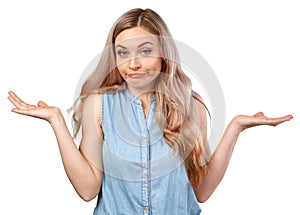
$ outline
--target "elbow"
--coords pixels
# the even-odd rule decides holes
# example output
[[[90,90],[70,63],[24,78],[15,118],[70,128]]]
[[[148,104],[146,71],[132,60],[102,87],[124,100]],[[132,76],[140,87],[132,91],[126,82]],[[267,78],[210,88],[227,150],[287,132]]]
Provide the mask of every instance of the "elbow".
[[[206,202],[209,198],[209,196],[199,196],[201,197],[197,197],[197,201],[200,203],[202,203]]]
[[[197,200],[199,203],[203,203],[207,201],[210,197],[212,194],[213,193],[198,193],[198,195],[196,195]]]
[[[89,202],[95,198],[96,197],[90,197],[86,196],[88,197],[81,197],[81,200],[82,198],[85,202]]]
[[[89,189],[85,188],[86,189],[76,190],[76,191],[80,198],[86,202],[88,202],[92,200],[97,197],[100,191],[100,188],[96,187],[98,188]]]
[[[89,194],[85,193],[87,194],[79,194],[80,198],[86,202],[89,202],[94,199],[97,195],[98,194]]]
[[[92,200],[97,197],[101,190],[102,178],[99,181],[98,179],[96,183],[91,183],[84,185],[86,186],[77,187],[77,189],[74,187],[76,191],[80,198],[86,202],[88,202]]]

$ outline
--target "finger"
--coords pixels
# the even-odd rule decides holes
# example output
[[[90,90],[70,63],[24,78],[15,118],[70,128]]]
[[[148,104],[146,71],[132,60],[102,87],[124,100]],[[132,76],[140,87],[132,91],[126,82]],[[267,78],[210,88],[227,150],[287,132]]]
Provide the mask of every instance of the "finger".
[[[283,122],[291,120],[293,117],[292,115],[286,115],[286,116],[278,118],[276,119],[279,121]]]
[[[45,102],[41,101],[39,101],[38,104],[38,106],[44,108],[48,107],[48,106]]]
[[[16,98],[11,96],[7,98],[10,100],[10,101],[16,108],[25,110],[26,109],[31,109],[35,107],[34,105],[30,105],[26,103],[21,100],[19,100]]]
[[[26,103],[22,100],[12,91],[9,92],[10,97],[9,95],[9,99],[16,107],[20,106],[19,107],[23,106],[24,107],[28,105],[27,103]]]
[[[277,125],[290,120],[294,117],[291,115],[286,115],[286,116],[274,118],[269,118],[265,119],[265,124],[270,125],[276,126]]]
[[[265,116],[263,112],[259,112],[253,115],[254,117],[258,117]]]
[[[32,112],[29,110],[25,109],[13,108],[11,111],[18,114],[30,116],[33,116]]]
[[[11,103],[17,108],[20,109],[24,109],[24,105],[23,105],[18,101],[17,101],[15,97],[11,96],[8,97],[8,98]]]
[[[9,95],[14,98],[17,102],[22,103],[26,103],[18,97],[13,91],[9,91]]]

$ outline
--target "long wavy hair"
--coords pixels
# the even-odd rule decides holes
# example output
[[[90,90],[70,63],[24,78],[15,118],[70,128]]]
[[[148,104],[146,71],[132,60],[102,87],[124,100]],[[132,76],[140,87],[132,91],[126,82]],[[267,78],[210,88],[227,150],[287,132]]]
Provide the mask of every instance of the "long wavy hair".
[[[183,71],[180,64],[178,52],[174,41],[167,26],[161,17],[157,13],[150,9],[144,9],[136,8],[124,13],[120,18],[116,20],[109,33],[104,50],[99,61],[98,65],[94,71],[83,84],[80,95],[76,103],[73,107],[73,113],[72,117],[74,133],[75,138],[81,126],[83,104],[85,100],[89,95],[97,93],[113,93],[124,88],[124,80],[119,73],[116,64],[116,55],[114,47],[116,37],[123,31],[135,27],[140,27],[154,35],[158,36],[160,40],[162,59],[162,68],[155,87],[156,105],[156,120],[163,132],[163,136],[168,145],[184,160],[189,180],[195,189],[201,184],[203,177],[207,172],[207,162],[209,158],[209,152],[206,140],[201,132],[199,115],[192,97],[192,84],[189,78]]]

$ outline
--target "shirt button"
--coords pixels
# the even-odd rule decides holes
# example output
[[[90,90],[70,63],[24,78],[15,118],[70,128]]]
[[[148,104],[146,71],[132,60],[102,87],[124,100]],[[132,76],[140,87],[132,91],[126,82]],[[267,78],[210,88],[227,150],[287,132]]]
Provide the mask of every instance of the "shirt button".
[[[143,135],[143,138],[146,139],[148,138],[148,135]]]
[[[149,207],[145,206],[144,209],[146,211],[150,210],[149,209]]]
[[[147,172],[147,169],[143,169],[143,173],[146,174],[147,174],[148,170]]]

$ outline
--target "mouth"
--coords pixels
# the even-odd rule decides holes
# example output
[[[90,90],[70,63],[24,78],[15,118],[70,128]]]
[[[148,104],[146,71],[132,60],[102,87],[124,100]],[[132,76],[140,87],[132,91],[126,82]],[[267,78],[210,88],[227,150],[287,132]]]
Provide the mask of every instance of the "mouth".
[[[127,73],[127,76],[130,78],[141,78],[142,77],[147,73],[141,72],[137,73]]]

